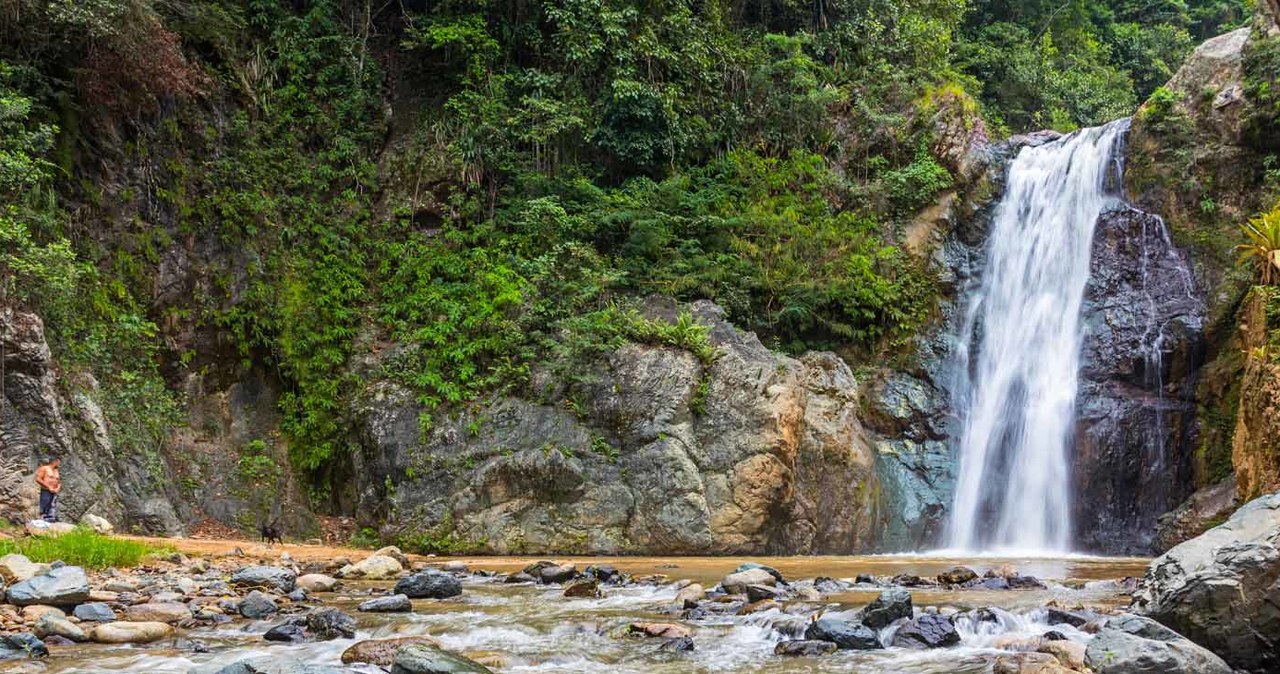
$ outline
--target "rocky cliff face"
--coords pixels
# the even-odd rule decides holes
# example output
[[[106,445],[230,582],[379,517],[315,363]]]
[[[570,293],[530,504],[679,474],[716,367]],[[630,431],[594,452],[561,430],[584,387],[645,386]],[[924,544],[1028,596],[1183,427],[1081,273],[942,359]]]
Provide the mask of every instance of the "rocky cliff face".
[[[1075,519],[1078,539],[1084,548],[1109,552],[1145,552],[1151,550],[1157,517],[1176,506],[1190,492],[1192,455],[1197,439],[1195,388],[1203,350],[1204,301],[1193,279],[1187,254],[1174,246],[1160,217],[1122,206],[1103,215],[1096,228],[1084,314],[1085,326],[1075,456]]]
[[[167,534],[181,533],[182,523],[174,503],[180,500],[166,477],[170,468],[160,454],[129,454],[113,447],[107,423],[96,399],[94,381],[78,382],[73,391],[66,381],[60,381],[38,315],[0,308],[0,349],[3,353],[3,396],[0,400],[0,511],[12,519],[30,519],[37,515],[38,486],[34,482],[34,471],[46,457],[62,457],[63,495],[60,499],[59,514],[64,521],[76,521],[86,512],[105,517],[127,530]]]
[[[1241,329],[1246,361],[1240,385],[1239,411],[1232,448],[1232,464],[1235,470],[1238,497],[1243,501],[1280,489],[1280,289],[1257,287],[1251,293],[1242,312]]]
[[[570,382],[538,374],[533,389],[546,392],[540,401],[503,397],[448,419],[424,433],[420,423],[424,411],[406,391],[386,382],[375,384],[361,424],[364,451],[356,466],[360,481],[357,509],[369,526],[384,522],[384,534],[437,547],[457,547],[503,554],[529,552],[691,554],[850,552],[872,546],[879,487],[870,440],[857,418],[857,386],[848,366],[833,354],[811,353],[797,360],[768,351],[753,335],[732,328],[713,304],[693,304],[695,318],[712,327],[711,338],[720,355],[710,366],[679,349],[632,344],[588,365]],[[674,318],[674,304],[660,303],[650,306],[652,316]]]

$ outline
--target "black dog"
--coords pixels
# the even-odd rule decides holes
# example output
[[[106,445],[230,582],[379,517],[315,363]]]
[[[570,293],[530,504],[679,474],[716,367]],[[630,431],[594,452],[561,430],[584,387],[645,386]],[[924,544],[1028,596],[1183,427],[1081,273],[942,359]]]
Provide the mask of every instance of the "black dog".
[[[260,527],[260,533],[263,540],[270,546],[273,542],[283,544],[283,542],[279,528],[279,519],[269,524],[265,524]]]

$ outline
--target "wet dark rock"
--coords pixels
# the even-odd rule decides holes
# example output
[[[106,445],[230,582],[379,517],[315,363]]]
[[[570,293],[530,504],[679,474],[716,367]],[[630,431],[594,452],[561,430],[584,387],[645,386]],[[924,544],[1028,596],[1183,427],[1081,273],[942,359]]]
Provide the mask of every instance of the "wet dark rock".
[[[1081,321],[1086,325],[1082,351],[1073,470],[1076,540],[1086,549],[1112,553],[1151,553],[1158,517],[1180,504],[1192,492],[1192,460],[1197,444],[1196,375],[1204,358],[1205,293],[1198,286],[1187,254],[1172,244],[1166,225],[1158,217],[1130,208],[1119,208],[1103,213],[1096,226]]]
[[[0,635],[0,659],[29,658],[42,658],[48,656],[49,652],[44,642],[33,634],[26,632]]]
[[[925,579],[915,575],[907,574],[900,574],[891,579],[890,584],[902,587],[918,587],[929,586],[934,584],[931,580]]]
[[[806,640],[814,640],[827,641],[835,644],[839,649],[852,650],[868,650],[884,648],[878,638],[876,631],[868,626],[856,621],[830,617],[824,617],[812,622],[806,630],[804,635]]]
[[[327,641],[339,638],[354,638],[356,629],[356,622],[353,617],[333,607],[328,607],[314,610],[306,616],[306,625],[309,632],[318,640]]]
[[[253,620],[265,619],[275,614],[280,610],[273,598],[255,589],[239,602],[237,609],[241,616]]]
[[[362,603],[358,606],[358,610],[362,612],[407,612],[412,611],[412,604],[410,600],[406,595],[400,594],[391,595],[370,599]]]
[[[878,598],[862,609],[859,613],[859,618],[863,624],[873,629],[881,629],[899,619],[912,617],[913,611],[911,594],[903,589],[882,591]]]
[[[601,583],[611,583],[620,581],[622,577],[618,570],[614,566],[606,564],[594,564],[587,567],[584,571],[584,575],[594,578]]]
[[[806,657],[814,657],[834,654],[838,649],[837,645],[833,642],[818,640],[792,640],[778,643],[774,650],[775,655]]]
[[[955,627],[951,617],[934,614],[924,614],[900,626],[894,634],[892,645],[897,647],[912,648],[938,648],[956,645],[960,642],[960,636]]]
[[[938,583],[945,585],[962,585],[978,578],[978,574],[970,568],[962,566],[956,566],[938,575],[937,578]]]
[[[414,644],[402,648],[396,653],[391,670],[391,674],[492,674],[491,670],[465,657],[426,645]]]
[[[404,578],[397,582],[393,591],[398,594],[403,594],[412,599],[430,598],[435,599],[444,599],[460,595],[463,591],[461,581],[453,575],[439,571],[427,570]]]
[[[296,575],[292,570],[286,568],[265,566],[251,566],[239,570],[231,576],[230,583],[236,587],[259,588],[271,589],[283,593],[289,593],[295,589]]]
[[[1045,589],[1046,587],[1043,582],[1036,578],[1031,576],[1014,576],[1005,579],[1010,589]]]
[[[765,585],[756,585],[754,584],[745,586],[745,593],[749,602],[753,603],[780,598],[784,595],[781,590]]]
[[[593,578],[573,582],[565,587],[562,594],[566,597],[577,598],[596,598],[601,596],[599,581]]]
[[[1098,616],[1096,614],[1066,610],[1050,606],[1047,610],[1046,620],[1050,625],[1065,624],[1078,628]]]
[[[692,637],[686,636],[668,640],[659,647],[659,651],[672,652],[687,652],[695,650],[695,644]]]
[[[1055,630],[1051,630],[1044,633],[1041,637],[1046,641],[1065,641],[1070,640],[1062,633]]]
[[[539,580],[543,583],[548,584],[554,584],[565,583],[570,581],[577,577],[578,573],[575,565],[571,564],[565,564],[542,568],[538,575]]]
[[[528,573],[520,572],[513,574],[509,574],[504,578],[503,582],[508,584],[525,583],[536,583],[538,579]]]
[[[1086,664],[1097,674],[1232,674],[1232,668],[1219,657],[1166,627],[1148,618],[1125,614],[1110,619],[1099,633],[1089,642],[1086,652]]]
[[[263,636],[264,640],[276,642],[297,643],[305,641],[307,637],[304,622],[304,620],[290,620],[290,621],[271,627]]]
[[[874,576],[867,574],[858,574],[855,578],[855,584],[879,585],[881,584]]]
[[[1010,590],[1010,584],[1005,578],[981,578],[966,584],[965,587],[969,589],[998,590]]]

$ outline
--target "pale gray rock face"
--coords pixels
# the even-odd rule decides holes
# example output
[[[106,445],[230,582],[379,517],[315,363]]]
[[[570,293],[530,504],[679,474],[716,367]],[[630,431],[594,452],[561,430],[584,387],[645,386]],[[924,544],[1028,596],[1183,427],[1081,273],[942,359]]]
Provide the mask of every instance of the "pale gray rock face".
[[[1280,492],[1248,502],[1225,523],[1175,547],[1151,563],[1135,597],[1135,610],[1164,624],[1225,658],[1234,668],[1255,673],[1280,671]]]
[[[76,604],[88,600],[90,591],[88,579],[82,567],[62,566],[8,587],[7,594],[10,603],[21,606],[40,604],[56,606]]]
[[[545,394],[540,401],[500,396],[481,409],[441,421],[423,438],[419,408],[407,392],[388,382],[377,383],[362,414],[357,513],[388,514],[394,532],[455,536],[478,550],[493,552],[708,554],[783,552],[848,552],[873,548],[876,541],[877,477],[870,437],[858,420],[858,387],[848,365],[832,354],[811,353],[797,360],[768,350],[754,335],[733,328],[714,304],[699,301],[688,308],[707,327],[720,356],[709,366],[681,348],[633,344],[623,346],[569,376],[535,371],[531,388]],[[678,308],[672,301],[654,300],[646,309],[650,316],[674,321]],[[382,475],[390,475],[393,488],[388,489]]]
[[[1085,657],[1087,665],[1098,674],[1232,674],[1232,669],[1218,656],[1155,621],[1135,615],[1122,615],[1111,619],[1088,644]]]

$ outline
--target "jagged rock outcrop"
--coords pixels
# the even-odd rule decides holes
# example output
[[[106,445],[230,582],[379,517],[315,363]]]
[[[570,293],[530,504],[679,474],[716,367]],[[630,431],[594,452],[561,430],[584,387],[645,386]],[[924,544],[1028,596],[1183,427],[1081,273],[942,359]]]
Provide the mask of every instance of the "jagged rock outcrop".
[[[1232,449],[1232,463],[1235,470],[1238,497],[1245,500],[1280,489],[1280,289],[1259,287],[1253,290],[1245,304],[1240,325],[1245,361],[1240,387],[1239,408]]]
[[[582,364],[573,381],[536,373],[532,389],[547,392],[540,402],[505,396],[438,424],[424,436],[419,421],[423,411],[407,392],[388,382],[377,384],[363,416],[358,509],[372,526],[385,517],[387,533],[451,540],[471,549],[498,553],[557,552],[696,554],[842,552],[869,549],[874,539],[872,516],[880,488],[869,438],[857,419],[857,385],[847,365],[832,354],[812,353],[798,359],[777,354],[726,322],[719,307],[702,301],[690,307],[696,319],[711,327],[710,339],[721,355],[710,365],[681,349],[635,344],[624,346],[597,363]],[[675,303],[654,301],[646,309],[651,316],[675,319]]]
[[[1179,506],[1158,519],[1154,544],[1157,552],[1162,553],[1183,542],[1203,533],[1208,529],[1224,521],[1236,508],[1238,504],[1235,479],[1231,477],[1197,491]]]
[[[1191,274],[1187,254],[1174,246],[1160,217],[1122,206],[1103,214],[1096,227],[1083,317],[1086,328],[1083,344],[1075,456],[1076,535],[1085,548],[1110,552],[1146,552],[1152,547],[1156,519],[1187,497],[1191,482],[1191,461],[1196,439],[1195,385],[1203,351],[1204,302]]]
[[[0,509],[10,518],[30,519],[37,514],[38,488],[34,481],[34,471],[45,457],[61,457],[64,489],[59,500],[62,520],[75,521],[90,511],[128,529],[157,533],[178,533],[182,526],[173,505],[173,495],[164,489],[165,481],[153,480],[153,470],[167,470],[158,458],[118,452],[113,447],[104,415],[95,400],[96,383],[87,376],[73,385],[60,381],[40,318],[34,314],[4,307],[0,311],[0,345],[4,360],[3,399],[0,409]]]
[[[1238,669],[1258,674],[1280,671],[1280,492],[1254,500],[1242,507],[1225,523],[1175,547],[1152,562],[1135,596],[1135,609],[1217,653]]]

